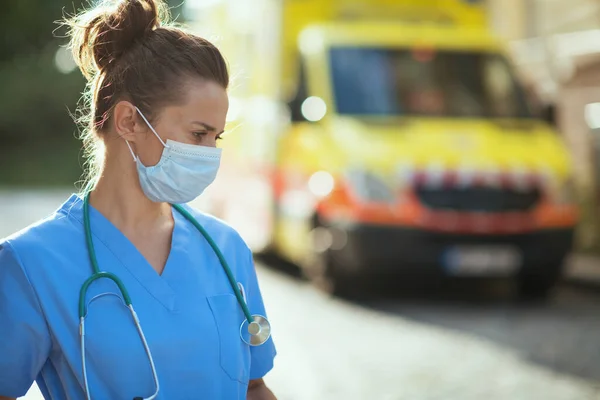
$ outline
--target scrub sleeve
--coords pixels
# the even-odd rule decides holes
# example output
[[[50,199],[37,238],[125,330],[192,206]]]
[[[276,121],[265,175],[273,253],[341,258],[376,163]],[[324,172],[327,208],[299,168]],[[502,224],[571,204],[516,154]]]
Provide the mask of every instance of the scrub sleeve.
[[[39,301],[30,283],[25,270],[21,264],[18,256],[8,241],[0,242],[0,396],[17,397],[24,396],[31,386],[48,358],[51,347],[51,339]]]

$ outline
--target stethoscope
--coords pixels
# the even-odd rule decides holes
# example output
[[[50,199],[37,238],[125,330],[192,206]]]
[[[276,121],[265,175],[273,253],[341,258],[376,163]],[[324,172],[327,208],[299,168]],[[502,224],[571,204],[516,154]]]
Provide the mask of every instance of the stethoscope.
[[[85,299],[88,288],[94,281],[104,278],[111,280],[115,283],[121,293],[124,304],[129,309],[142,342],[151,367],[155,388],[154,394],[146,398],[136,396],[133,400],[154,400],[158,394],[160,386],[153,358],[138,317],[135,311],[129,294],[122,281],[113,273],[100,271],[92,239],[89,212],[89,199],[90,193],[85,194],[83,210],[84,216],[84,228],[88,251],[92,267],[93,273],[83,284],[80,290],[79,301],[80,339],[82,366],[86,397],[91,400],[88,382],[85,358],[85,318],[87,314],[87,308],[92,301],[104,295],[118,295],[111,293],[106,293],[93,297],[87,305]],[[242,285],[237,283],[225,258],[212,238],[190,213],[180,205],[172,205],[172,207],[185,217],[202,235],[207,241],[218,258],[222,267],[225,272],[239,304],[244,312],[245,319],[240,326],[240,337],[242,341],[251,346],[258,346],[263,344],[270,338],[271,328],[269,321],[263,315],[251,315],[246,302],[245,293]],[[247,334],[243,331],[246,325]]]

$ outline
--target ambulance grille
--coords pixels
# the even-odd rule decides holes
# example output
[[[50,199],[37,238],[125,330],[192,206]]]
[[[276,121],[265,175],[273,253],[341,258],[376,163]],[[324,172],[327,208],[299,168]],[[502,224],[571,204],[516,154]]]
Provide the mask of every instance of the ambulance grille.
[[[465,212],[484,212],[488,213],[511,212],[526,212],[532,210],[539,202],[541,198],[541,192],[539,188],[533,188],[521,191],[509,189],[477,187],[465,188],[432,188],[423,187],[415,189],[417,196],[422,204],[432,209]]]

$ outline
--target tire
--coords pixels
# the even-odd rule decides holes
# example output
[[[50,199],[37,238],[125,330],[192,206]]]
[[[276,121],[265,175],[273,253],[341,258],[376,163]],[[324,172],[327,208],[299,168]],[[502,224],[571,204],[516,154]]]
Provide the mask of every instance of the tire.
[[[337,297],[350,297],[356,294],[358,289],[356,280],[345,276],[341,273],[341,269],[336,263],[331,251],[327,249],[318,250],[314,245],[302,266],[303,274],[317,289],[329,295]]]
[[[530,273],[525,272],[519,277],[518,286],[518,296],[520,300],[546,300],[550,295],[560,278],[560,267],[553,266],[555,267],[549,267],[536,269],[537,273],[529,272]]]
[[[304,271],[307,278],[315,288],[329,295],[342,297],[347,294],[347,288],[342,279],[334,272],[334,267],[329,252],[313,252],[310,256]]]

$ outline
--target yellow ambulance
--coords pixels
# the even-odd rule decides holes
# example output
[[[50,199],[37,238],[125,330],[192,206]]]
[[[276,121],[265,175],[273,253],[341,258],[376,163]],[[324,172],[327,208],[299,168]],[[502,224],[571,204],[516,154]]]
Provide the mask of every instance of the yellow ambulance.
[[[500,41],[491,32],[483,2],[468,0],[212,0],[193,14],[197,29],[217,42],[228,58],[235,82],[231,89],[230,132],[223,141],[224,155],[221,173],[208,195],[211,211],[236,226],[255,251],[271,251],[293,262],[322,289],[339,294],[371,278],[433,277],[510,279],[516,281],[521,295],[544,296],[561,276],[563,262],[572,245],[573,230],[579,216],[572,193],[570,157],[558,133],[536,113]]]

